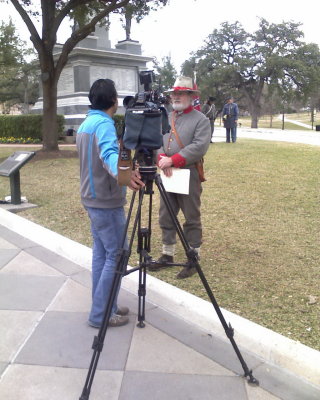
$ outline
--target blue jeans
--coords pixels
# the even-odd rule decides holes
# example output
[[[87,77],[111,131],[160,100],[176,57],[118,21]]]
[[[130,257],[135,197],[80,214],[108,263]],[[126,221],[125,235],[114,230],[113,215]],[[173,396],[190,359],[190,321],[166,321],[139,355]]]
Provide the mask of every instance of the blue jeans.
[[[93,240],[92,271],[92,305],[89,317],[89,321],[94,324],[100,325],[102,321],[104,313],[111,291],[115,271],[117,264],[117,258],[118,250],[124,245],[127,249],[127,242],[123,243],[123,238],[126,220],[125,213],[123,207],[108,209],[86,207],[91,223],[91,229]],[[116,313],[117,309],[117,300],[120,284],[112,308],[112,315]]]
[[[230,134],[231,132],[231,136],[232,142],[236,142],[237,136],[237,128],[236,126],[232,128],[226,128],[226,140],[229,144],[230,140]]]

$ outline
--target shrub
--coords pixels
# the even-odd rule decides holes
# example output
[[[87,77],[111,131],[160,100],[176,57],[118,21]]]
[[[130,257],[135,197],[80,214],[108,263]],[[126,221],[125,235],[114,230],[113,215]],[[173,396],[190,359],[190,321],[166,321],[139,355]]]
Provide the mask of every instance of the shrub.
[[[121,115],[117,114],[113,116],[113,118],[115,122],[115,126],[118,138],[121,136],[123,130],[124,124],[124,115]]]
[[[42,139],[42,114],[23,114],[21,115],[0,115],[0,136],[2,139],[7,138],[14,138],[18,140],[26,139],[31,140],[37,140],[40,142]],[[64,127],[64,115],[57,115],[58,129],[57,133],[58,137],[62,134]]]

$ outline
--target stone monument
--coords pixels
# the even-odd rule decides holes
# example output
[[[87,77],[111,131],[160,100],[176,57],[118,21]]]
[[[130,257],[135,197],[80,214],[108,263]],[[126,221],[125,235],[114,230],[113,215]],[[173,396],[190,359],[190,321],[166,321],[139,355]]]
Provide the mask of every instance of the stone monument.
[[[141,46],[139,42],[130,39],[118,42],[115,46],[115,48],[111,48],[108,31],[105,27],[99,27],[97,26],[94,33],[90,35],[80,42],[77,45],[70,54],[68,61],[62,72],[58,83],[57,104],[57,113],[65,116],[65,130],[70,129],[77,129],[85,117],[88,110],[89,101],[88,96],[89,89],[94,81],[101,78],[108,78],[114,81],[118,92],[119,102],[118,114],[124,114],[123,101],[124,97],[135,94],[141,90],[139,79],[139,72],[147,69],[147,62],[152,61],[152,57],[142,55]],[[31,111],[34,113],[38,113],[42,112],[43,104],[41,96]],[[55,47],[55,54],[58,55],[61,51],[62,45],[57,44]]]

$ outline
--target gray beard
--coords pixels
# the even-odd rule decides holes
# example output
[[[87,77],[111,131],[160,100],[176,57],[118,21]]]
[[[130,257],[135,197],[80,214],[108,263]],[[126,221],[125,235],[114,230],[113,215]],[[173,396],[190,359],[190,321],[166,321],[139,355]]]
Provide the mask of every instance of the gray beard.
[[[182,111],[187,108],[187,106],[186,108],[183,104],[179,103],[176,103],[178,104],[173,103],[172,106],[175,111]]]

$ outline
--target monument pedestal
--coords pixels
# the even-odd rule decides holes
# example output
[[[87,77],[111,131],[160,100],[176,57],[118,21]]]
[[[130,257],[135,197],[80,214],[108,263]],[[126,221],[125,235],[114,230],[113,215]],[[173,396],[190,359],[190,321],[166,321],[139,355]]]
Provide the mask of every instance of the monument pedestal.
[[[120,51],[122,51],[133,54],[137,54],[141,55],[141,45],[138,41],[130,40],[126,40],[122,41],[119,41],[114,47]]]
[[[119,106],[117,114],[124,114],[123,99],[127,96],[133,96],[138,92],[142,90],[139,81],[139,71],[147,69],[147,63],[153,60],[153,57],[145,56],[141,55],[141,44],[133,40],[126,40],[118,42],[112,49],[106,28],[97,26],[94,33],[78,43],[69,56],[67,65],[63,69],[58,83],[57,104],[57,113],[65,116],[65,130],[70,128],[76,130],[85,118],[89,108],[88,94],[91,86],[95,80],[107,78],[114,80],[118,94]],[[43,102],[41,96],[31,111],[34,113],[42,113],[43,107]],[[55,58],[57,59],[63,46],[58,44],[55,47]]]

